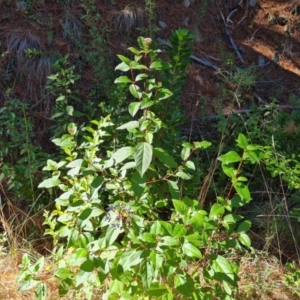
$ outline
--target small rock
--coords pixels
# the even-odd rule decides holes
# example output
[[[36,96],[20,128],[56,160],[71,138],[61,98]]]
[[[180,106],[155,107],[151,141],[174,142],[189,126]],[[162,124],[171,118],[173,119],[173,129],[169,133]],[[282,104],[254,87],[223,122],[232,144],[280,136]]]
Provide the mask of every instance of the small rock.
[[[167,24],[165,22],[161,21],[158,22],[158,23],[161,28],[165,29],[167,26]]]
[[[272,59],[274,62],[278,64],[279,62],[279,57],[277,53],[275,53]]]
[[[188,17],[187,16],[184,20],[184,23],[186,27],[188,27],[190,22],[190,18]]]
[[[292,32],[292,30],[290,26],[289,25],[285,25],[284,28],[284,32],[288,34],[291,34]]]
[[[187,9],[190,5],[190,0],[184,0],[183,3],[183,4]]]
[[[199,43],[200,43],[204,41],[204,39],[201,33],[198,28],[196,28],[194,29],[194,33],[195,41]]]
[[[250,7],[252,7],[252,8],[256,6],[257,4],[257,0],[249,0],[249,2],[248,2]]]
[[[266,64],[266,61],[264,56],[260,55],[259,54],[258,62],[258,66],[263,68]]]
[[[17,0],[16,5],[17,10],[22,11],[23,11],[23,12],[27,10],[27,5],[25,1],[18,1]]]

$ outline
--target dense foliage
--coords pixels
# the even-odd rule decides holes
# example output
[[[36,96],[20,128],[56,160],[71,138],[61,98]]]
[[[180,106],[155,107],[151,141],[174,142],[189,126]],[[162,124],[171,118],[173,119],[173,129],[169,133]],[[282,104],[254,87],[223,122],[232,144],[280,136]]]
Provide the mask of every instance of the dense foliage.
[[[63,18],[64,36],[79,54],[77,58],[44,51],[40,39],[30,32],[12,31],[7,37],[7,51],[3,54],[16,71],[16,82],[24,80],[34,103],[25,102],[15,97],[9,84],[11,76],[6,78],[6,100],[0,108],[0,191],[8,208],[19,205],[28,215],[28,219],[15,226],[17,217],[10,211],[1,210],[0,254],[8,243],[13,249],[21,239],[33,241],[41,235],[37,228],[24,229],[34,216],[42,217],[44,235],[51,240],[50,254],[35,259],[28,254],[24,254],[18,279],[20,291],[35,290],[36,299],[46,299],[49,287],[43,275],[59,280],[59,296],[69,295],[73,299],[180,299],[239,299],[239,262],[241,257],[255,253],[252,240],[254,230],[266,232],[265,250],[278,253],[281,261],[292,260],[299,251],[299,209],[300,163],[297,151],[299,144],[299,115],[296,109],[291,113],[279,110],[276,99],[269,105],[235,113],[204,118],[206,128],[212,129],[212,134],[184,130],[191,122],[185,119],[185,113],[180,104],[195,36],[185,29],[179,29],[171,33],[166,50],[160,50],[154,39],[159,28],[153,23],[155,16],[155,1],[147,0],[145,6],[148,15],[145,21],[139,7],[132,5],[113,15],[112,22],[116,29],[128,35],[134,30],[151,37],[139,37],[135,47],[130,47],[114,61],[107,53],[104,27],[100,33],[96,23],[100,17],[92,0],[84,0],[80,5],[84,12],[82,18],[89,29],[90,44],[86,45],[81,39],[82,32],[81,23],[67,11]],[[237,68],[231,59],[227,69],[219,69],[221,95],[232,97],[239,108],[255,84],[256,76],[254,68]],[[89,97],[83,99],[78,83],[87,63],[92,66],[96,81],[89,91]],[[299,285],[299,272],[294,264],[290,262],[285,279],[287,285]],[[36,106],[52,116],[40,124],[36,123]],[[32,10],[31,1],[17,1],[23,3],[25,10]],[[72,5],[71,1],[56,1],[65,6]],[[204,1],[203,11],[207,9],[208,1]],[[9,223],[4,218],[12,213]]]

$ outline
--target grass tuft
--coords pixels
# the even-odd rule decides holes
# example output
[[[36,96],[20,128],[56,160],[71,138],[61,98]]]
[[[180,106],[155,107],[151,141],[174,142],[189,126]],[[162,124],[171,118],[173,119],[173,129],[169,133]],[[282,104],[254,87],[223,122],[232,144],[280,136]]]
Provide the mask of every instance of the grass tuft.
[[[40,39],[29,31],[17,30],[13,30],[8,34],[7,41],[7,49],[10,54],[10,56],[16,60],[16,69],[18,75],[19,75],[27,81],[27,86],[28,90],[32,90],[35,85],[43,86],[46,82],[47,78],[51,73],[50,57],[43,52],[41,43]]]
[[[138,7],[135,5],[127,5],[123,10],[119,12],[114,14],[112,20],[115,28],[119,31],[124,31],[129,32],[134,30],[144,25],[144,12],[142,8]]]
[[[81,27],[78,19],[74,16],[67,12],[67,13],[64,18],[63,31],[64,29],[64,37],[73,40],[73,39],[80,40],[81,36]]]

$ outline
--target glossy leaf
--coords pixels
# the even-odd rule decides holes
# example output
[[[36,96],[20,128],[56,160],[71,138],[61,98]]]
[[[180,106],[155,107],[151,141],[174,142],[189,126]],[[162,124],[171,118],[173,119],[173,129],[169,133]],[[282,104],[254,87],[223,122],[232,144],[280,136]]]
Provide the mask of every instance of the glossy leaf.
[[[122,125],[117,128],[119,130],[125,129],[129,130],[131,129],[138,128],[139,126],[139,122],[137,121],[131,121]]]
[[[240,148],[245,149],[247,148],[248,144],[248,140],[245,135],[244,135],[240,133],[237,140],[237,144]]]
[[[112,158],[115,162],[115,164],[118,164],[123,161],[129,157],[133,154],[135,149],[132,147],[124,147],[117,150],[117,151],[113,153]]]
[[[232,267],[228,260],[224,257],[220,255],[217,255],[215,259],[213,259],[212,266],[214,270],[216,273],[214,276],[215,279],[221,282],[224,281],[236,287],[237,287],[237,280],[235,272],[234,272]]]
[[[163,163],[167,165],[168,167],[173,168],[177,168],[178,166],[173,157],[165,150],[161,148],[154,148],[153,154]]]
[[[186,243],[182,246],[182,250],[184,254],[190,257],[195,257],[200,259],[202,258],[202,254],[200,250],[197,247],[190,243]]]
[[[132,117],[134,117],[140,108],[141,102],[132,102],[131,104],[130,102],[129,108],[129,112]]]
[[[152,156],[153,152],[152,147],[149,143],[145,142],[143,142],[138,144],[135,150],[134,155],[137,170],[140,174],[142,177],[150,165],[152,160]]]
[[[237,232],[248,232],[246,231],[250,230],[251,226],[251,221],[247,220],[243,221],[238,227]]]
[[[225,154],[220,156],[218,159],[224,164],[228,164],[232,163],[239,162],[243,159],[241,157],[237,152],[233,151],[229,151],[229,152]]]
[[[239,237],[239,241],[245,246],[248,248],[252,247],[251,246],[251,241],[249,237],[246,233],[242,232],[243,233],[240,233]]]
[[[220,215],[224,214],[225,210],[223,206],[221,204],[217,203],[215,203],[211,208],[209,217],[211,218],[216,216],[220,216]]]
[[[121,256],[118,262],[118,264],[122,267],[123,271],[124,272],[131,268],[131,267],[136,265],[140,263],[143,259],[141,255],[143,251],[133,249],[135,250],[129,250],[124,252]]]
[[[115,70],[119,70],[125,72],[129,71],[130,69],[129,64],[128,64],[124,62],[120,63],[120,64],[116,66]]]
[[[47,179],[41,182],[38,186],[40,188],[51,188],[59,185],[62,182],[57,178],[50,178],[48,179]]]
[[[236,182],[235,184],[234,182],[234,187],[237,192],[240,196],[242,198],[246,200],[246,201],[250,201],[252,199],[250,193],[249,189],[248,189],[247,185],[246,185],[242,182]]]
[[[130,83],[133,81],[127,76],[121,76],[117,78],[114,82],[115,83]]]
[[[183,201],[179,200],[172,200],[174,207],[176,212],[182,215],[186,215],[188,211],[189,208],[188,207]]]
[[[173,199],[178,199],[179,197],[179,188],[176,182],[174,181],[169,180],[167,181],[168,185],[169,191],[170,192]]]
[[[132,186],[133,191],[138,198],[140,198],[142,195],[145,189],[146,185],[146,177],[144,176],[141,177],[139,173],[140,172],[135,172],[132,176],[131,180]]]

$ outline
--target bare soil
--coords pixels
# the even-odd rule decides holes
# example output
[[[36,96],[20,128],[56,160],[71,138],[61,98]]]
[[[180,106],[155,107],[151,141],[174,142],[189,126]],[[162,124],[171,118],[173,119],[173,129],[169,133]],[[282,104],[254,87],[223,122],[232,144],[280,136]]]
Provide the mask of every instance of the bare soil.
[[[257,104],[259,98],[266,104],[275,98],[281,103],[287,103],[291,93],[299,97],[300,56],[299,58],[300,44],[299,1],[281,0],[259,0],[254,7],[248,5],[247,1],[229,0],[200,0],[190,1],[190,7],[185,7],[182,1],[166,1],[157,1],[155,12],[156,18],[153,22],[157,24],[160,20],[167,25],[157,33],[157,37],[167,40],[171,32],[179,27],[187,28],[195,34],[196,40],[193,51],[194,56],[208,60],[220,69],[220,72],[192,61],[188,71],[188,77],[181,102],[186,108],[188,117],[213,113],[221,107],[225,111],[237,106],[234,99],[223,94],[224,80],[222,75],[234,72],[236,67],[245,68],[252,67],[257,77],[252,89],[243,95],[245,99],[243,106]],[[29,31],[40,38],[44,50],[56,51],[62,54],[69,54],[74,61],[80,56],[77,49],[62,35],[62,18],[67,11],[80,19],[86,33],[89,28],[88,21],[82,18],[83,11],[80,5],[80,1],[75,0],[69,1],[69,6],[64,7],[57,1],[33,1],[33,7],[30,12],[16,11],[16,1],[0,0],[0,52],[6,51],[6,42],[8,34],[13,30]],[[102,0],[95,0],[96,6],[100,13],[99,28],[108,28],[107,46],[114,54],[125,53],[138,32],[128,35],[117,31],[112,24],[113,15],[130,4],[144,8],[144,2],[123,0],[114,1]],[[0,61],[1,74],[0,72],[1,86],[0,103],[6,100],[5,91],[9,85],[3,83],[8,76],[8,56],[3,56]],[[81,82],[82,94],[88,93],[88,90],[95,81],[91,67],[86,67],[83,73]],[[27,93],[24,83],[18,82],[13,85],[14,95],[26,101],[32,96]],[[241,53],[244,63],[238,58],[229,42],[224,30],[224,23],[227,19],[228,29],[233,41]],[[225,79],[225,88],[234,90],[236,86],[228,84]],[[259,66],[259,59],[262,59],[265,66]],[[54,35],[53,40],[49,39],[50,34]],[[236,12],[231,14],[236,7]],[[14,83],[12,78],[9,83]],[[149,25],[146,19],[146,27]]]

